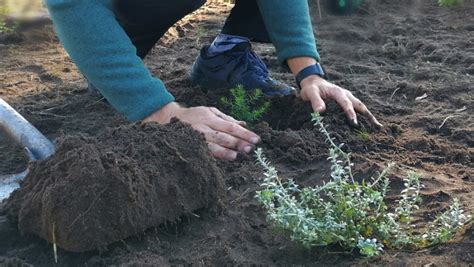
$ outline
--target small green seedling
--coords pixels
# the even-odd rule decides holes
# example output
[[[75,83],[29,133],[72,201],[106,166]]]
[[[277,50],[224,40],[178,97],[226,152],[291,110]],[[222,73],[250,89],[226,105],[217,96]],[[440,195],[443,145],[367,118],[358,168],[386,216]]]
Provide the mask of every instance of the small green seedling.
[[[12,29],[7,26],[5,22],[1,17],[0,19],[0,34],[8,33],[12,31]]]
[[[207,37],[208,33],[205,28],[201,27],[197,27],[196,32],[196,46],[199,47],[201,43],[201,40],[206,37]]]
[[[264,168],[264,178],[256,197],[266,210],[268,220],[278,229],[289,234],[292,240],[300,242],[306,247],[325,246],[332,244],[337,244],[350,251],[356,248],[362,254],[368,257],[378,256],[384,248],[397,249],[418,249],[433,246],[450,240],[471,221],[471,216],[462,209],[459,200],[454,199],[449,207],[433,221],[424,227],[414,224],[414,212],[419,209],[419,205],[421,201],[420,192],[422,187],[420,175],[410,171],[404,181],[405,188],[401,191],[399,200],[395,203],[395,207],[388,207],[386,199],[390,181],[387,175],[394,164],[390,164],[377,177],[359,182],[355,181],[352,172],[352,165],[350,155],[342,150],[343,144],[337,145],[326,129],[319,114],[313,114],[313,121],[325,137],[330,146],[328,159],[331,163],[331,170],[330,179],[320,186],[310,187],[299,187],[293,179],[283,180],[279,177],[277,171],[264,156],[260,148],[256,150],[257,162]]]
[[[367,130],[363,129],[358,129],[354,131],[357,136],[362,140],[366,142],[370,141],[370,134]]]
[[[270,106],[270,102],[265,100],[264,96],[261,90],[257,89],[252,92],[246,91],[243,86],[240,85],[235,88],[230,89],[231,98],[222,97],[221,100],[222,104],[229,108],[231,114],[234,118],[238,120],[245,121],[250,127],[265,114],[268,110]]]
[[[2,34],[9,33],[13,31],[13,28],[9,27],[6,23],[6,18],[9,11],[8,10],[6,6],[0,6],[0,34]]]
[[[463,0],[438,0],[438,4],[443,7],[450,7],[459,6],[463,4]]]

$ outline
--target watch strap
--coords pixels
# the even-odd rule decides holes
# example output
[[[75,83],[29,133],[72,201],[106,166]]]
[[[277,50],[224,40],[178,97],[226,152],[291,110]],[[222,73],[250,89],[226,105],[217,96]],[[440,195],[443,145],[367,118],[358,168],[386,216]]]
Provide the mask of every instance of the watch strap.
[[[303,69],[297,74],[295,78],[298,88],[301,89],[301,88],[300,84],[302,80],[311,75],[317,75],[325,79],[327,79],[326,73],[325,72],[322,66],[318,63],[311,65]]]

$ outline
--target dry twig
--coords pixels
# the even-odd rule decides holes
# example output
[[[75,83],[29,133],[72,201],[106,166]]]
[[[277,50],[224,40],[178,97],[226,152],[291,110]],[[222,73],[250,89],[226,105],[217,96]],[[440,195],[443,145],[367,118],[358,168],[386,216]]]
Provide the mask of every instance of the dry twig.
[[[320,0],[317,0],[317,4],[318,8],[319,17],[322,21],[322,15],[320,3]]]
[[[457,116],[455,115],[450,115],[446,117],[438,128],[439,129],[440,129],[444,126],[448,119],[455,117]]]
[[[56,264],[58,263],[57,248],[56,240],[55,229],[55,222],[53,222],[52,229],[53,248],[54,258]]]

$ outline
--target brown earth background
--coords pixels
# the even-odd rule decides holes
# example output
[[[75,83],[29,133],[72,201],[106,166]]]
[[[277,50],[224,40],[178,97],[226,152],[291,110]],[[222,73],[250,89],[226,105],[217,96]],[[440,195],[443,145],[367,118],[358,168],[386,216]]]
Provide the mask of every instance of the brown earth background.
[[[393,196],[402,189],[402,177],[411,170],[421,173],[425,187],[422,192],[424,202],[415,222],[421,225],[445,209],[453,197],[458,197],[469,212],[474,212],[473,118],[474,32],[474,1],[466,1],[462,8],[440,8],[435,1],[404,1],[367,1],[355,15],[346,17],[332,16],[323,10],[323,19],[319,18],[315,3],[311,1],[314,27],[323,63],[332,81],[350,90],[366,104],[385,126],[383,130],[375,130],[362,118],[361,125],[370,135],[364,139],[349,125],[337,105],[329,104],[325,122],[338,141],[346,143],[346,149],[353,153],[358,178],[373,175],[390,162],[398,164],[391,176]],[[72,253],[59,249],[59,266],[92,266],[115,265],[135,266],[255,264],[260,265],[385,265],[471,266],[474,261],[474,237],[472,225],[450,243],[421,251],[387,251],[382,257],[369,260],[351,253],[344,253],[336,247],[308,250],[277,233],[265,220],[265,214],[253,197],[263,174],[251,156],[243,156],[234,162],[214,161],[216,177],[222,175],[226,194],[223,213],[219,215],[204,209],[191,216],[147,230],[137,236],[114,243],[101,252]],[[51,139],[80,135],[100,141],[105,128],[128,124],[107,103],[87,94],[84,79],[59,44],[49,20],[21,25],[15,33],[0,35],[0,95]],[[327,149],[322,136],[310,125],[310,106],[294,97],[272,99],[272,108],[255,130],[262,136],[262,148],[284,177],[293,177],[300,184],[309,186],[321,183],[327,177],[329,166],[326,161]],[[163,79],[177,100],[191,106],[208,105],[224,109],[219,102],[220,94],[192,86],[186,77],[201,46],[210,42],[219,31],[231,5],[218,3],[209,3],[173,27],[146,58],[146,64],[154,75]],[[50,266],[54,264],[52,244],[35,236],[21,234],[14,223],[0,215],[0,265],[20,266],[30,264],[37,266]],[[19,148],[11,144],[4,136],[0,136],[0,174],[16,172],[26,169],[27,161]],[[293,83],[293,77],[277,65],[273,46],[266,44],[255,44],[255,49],[267,64],[274,78]],[[158,130],[165,140],[170,130]],[[140,152],[140,140],[134,140],[138,147]]]

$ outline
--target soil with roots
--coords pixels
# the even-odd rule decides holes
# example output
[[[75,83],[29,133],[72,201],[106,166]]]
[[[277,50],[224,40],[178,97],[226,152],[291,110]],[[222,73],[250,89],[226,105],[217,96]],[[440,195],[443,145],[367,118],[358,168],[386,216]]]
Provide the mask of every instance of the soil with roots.
[[[31,173],[10,200],[0,204],[0,209],[12,216],[0,215],[0,265],[20,266],[24,265],[49,266],[54,264],[52,229],[65,231],[55,234],[57,244],[71,250],[86,251],[78,253],[58,248],[58,266],[92,266],[115,265],[135,266],[200,265],[338,265],[347,266],[386,265],[469,266],[474,262],[474,236],[472,224],[449,243],[419,251],[387,251],[379,258],[367,259],[354,252],[344,252],[338,246],[307,249],[273,228],[266,220],[264,211],[254,197],[263,176],[252,155],[241,155],[234,163],[210,159],[201,136],[180,122],[165,126],[130,124],[101,99],[87,94],[85,81],[58,42],[49,22],[17,29],[16,33],[0,38],[0,95],[50,138],[57,139],[59,153],[47,161],[31,164]],[[474,2],[464,1],[464,7],[438,8],[436,1],[366,1],[352,16],[333,16],[322,5],[322,18],[311,0],[314,27],[322,60],[332,82],[350,90],[367,105],[385,127],[381,129],[374,128],[361,116],[359,128],[353,128],[335,103],[329,102],[324,122],[338,143],[345,143],[344,150],[352,152],[356,179],[372,177],[392,161],[397,165],[390,175],[391,185],[389,200],[392,204],[403,187],[402,178],[410,171],[418,171],[425,186],[421,191],[423,202],[414,222],[420,227],[445,209],[454,197],[458,198],[468,212],[474,213],[473,115],[474,33]],[[329,179],[328,146],[310,119],[311,106],[295,96],[271,98],[271,109],[254,129],[262,138],[261,148],[284,178],[292,177],[302,186],[318,185]],[[210,42],[219,31],[231,6],[226,4],[209,3],[176,25],[162,38],[145,61],[152,73],[163,79],[178,101],[190,106],[207,105],[227,111],[219,99],[225,94],[192,86],[187,76],[201,46]],[[0,135],[0,174],[18,172],[27,167],[27,160],[20,149]],[[294,85],[293,76],[279,66],[272,45],[255,43],[254,48],[268,66],[273,77]],[[66,247],[62,239],[68,230],[89,240],[99,240],[88,244],[77,239]],[[178,194],[163,191],[162,183],[175,189]],[[159,200],[168,203],[164,213],[160,208]],[[125,220],[118,219],[120,214],[132,214]],[[67,229],[79,216],[80,224]],[[68,190],[56,192],[61,185]],[[103,190],[105,197],[97,197]]]
[[[80,252],[92,250],[100,250],[112,243],[139,234],[148,229],[164,223],[175,223],[181,216],[192,216],[197,209],[218,209],[224,194],[222,174],[208,150],[204,137],[189,126],[177,121],[167,125],[132,125],[106,129],[103,133],[94,138],[85,135],[61,136],[57,141],[57,152],[46,160],[32,163],[28,174],[22,182],[20,188],[14,192],[6,202],[4,210],[22,233],[36,235],[69,251]]]

